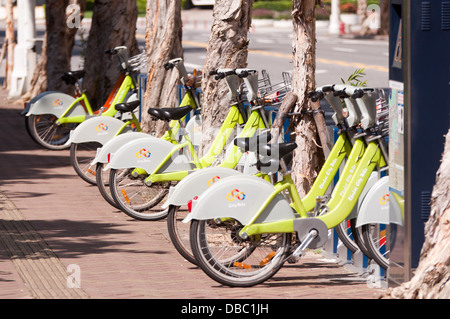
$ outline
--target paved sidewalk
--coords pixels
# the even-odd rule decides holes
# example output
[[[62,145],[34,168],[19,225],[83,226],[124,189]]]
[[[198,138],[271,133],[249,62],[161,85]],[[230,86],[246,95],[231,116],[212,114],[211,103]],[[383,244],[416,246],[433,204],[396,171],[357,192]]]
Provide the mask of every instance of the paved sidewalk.
[[[62,299],[139,299],[304,299],[340,298],[377,299],[384,290],[369,288],[365,280],[334,263],[328,262],[321,256],[311,254],[295,265],[286,264],[270,281],[252,288],[231,288],[220,285],[210,279],[200,270],[184,260],[173,248],[167,233],[166,221],[150,222],[137,221],[114,209],[105,202],[95,186],[88,185],[78,177],[69,163],[69,151],[52,151],[41,148],[27,134],[24,124],[24,117],[19,114],[22,109],[21,105],[7,103],[5,90],[0,90],[0,191],[0,298],[5,299]],[[75,288],[70,278],[76,274],[80,274],[81,288]]]

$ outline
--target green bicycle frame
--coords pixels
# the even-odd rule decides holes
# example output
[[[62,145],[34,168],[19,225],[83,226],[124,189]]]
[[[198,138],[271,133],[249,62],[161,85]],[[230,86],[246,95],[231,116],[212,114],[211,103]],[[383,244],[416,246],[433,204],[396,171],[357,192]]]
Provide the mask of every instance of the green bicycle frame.
[[[155,172],[156,172],[161,168],[164,163],[166,163],[175,152],[183,147],[188,146],[190,151],[194,153],[190,154],[195,154],[192,143],[188,140],[182,144],[178,144],[178,140],[176,138],[178,132],[181,127],[181,123],[185,120],[186,116],[179,120],[174,120],[170,121],[169,125],[169,129],[165,132],[161,139],[165,140],[179,146],[179,147],[173,150],[165,159]],[[194,97],[194,93],[189,90],[187,90],[179,106],[180,107],[186,106],[190,105],[190,106],[194,105],[196,109],[197,102]],[[135,168],[133,171],[140,175],[147,175],[146,171],[140,168]],[[121,130],[125,128],[125,124],[121,129]],[[180,145],[184,145],[181,148]]]
[[[344,193],[340,196],[338,189],[336,200],[332,202],[332,206],[329,206],[329,212],[323,215],[315,217],[322,220],[329,230],[342,222],[350,214],[371,174],[376,166],[383,167],[386,163],[377,142],[369,142],[367,147],[364,151],[364,142],[359,139],[356,140],[346,165],[346,173],[352,173],[348,182],[344,174],[340,179],[349,183],[344,189],[342,183],[340,189]],[[252,224],[269,204],[272,199],[282,191],[287,189],[293,201],[293,205],[299,216],[298,218],[309,218],[307,211],[311,210],[315,207],[308,207],[304,206],[299,196],[294,183],[290,175],[286,175],[283,180],[275,185],[275,190],[264,203],[250,223],[243,228],[240,232],[249,235],[253,235],[265,233],[289,233],[294,232],[294,219],[285,220],[258,224]]]
[[[284,176],[282,180],[274,185],[275,189],[262,205],[249,224],[244,227],[241,232],[244,232],[250,235],[262,232],[262,228],[270,227],[274,226],[274,230],[278,232],[290,232],[293,227],[293,222],[286,221],[265,223],[261,224],[253,224],[275,197],[280,193],[286,190],[288,191],[292,199],[291,207],[298,213],[300,217],[304,218],[308,217],[307,212],[315,208],[316,196],[323,196],[331,183],[332,179],[337,173],[341,164],[346,157],[351,158],[353,148],[347,134],[342,132],[338,137],[323,166],[313,184],[310,190],[303,200],[300,197],[290,174]]]
[[[188,175],[189,171],[187,170],[177,172],[163,173],[156,173],[159,171],[166,161],[170,159],[171,155],[187,145],[193,155],[193,162],[197,169],[211,166],[214,162],[219,154],[224,150],[226,143],[237,124],[243,124],[243,119],[240,111],[237,106],[232,106],[216,138],[206,155],[202,158],[198,159],[192,145],[189,140],[186,142],[177,146],[155,170],[155,171],[146,178],[145,182],[152,182],[150,183],[169,181],[179,181]],[[241,137],[248,137],[253,136],[258,129],[265,129],[266,126],[258,110],[253,110],[243,129],[238,136]],[[225,160],[218,166],[233,168],[237,165],[243,153],[236,147],[234,147]]]
[[[359,197],[371,174],[374,170],[376,166],[381,167],[385,166],[386,162],[384,158],[377,142],[369,142],[366,150],[354,172],[351,180],[348,186],[345,190],[339,202],[329,205],[329,213],[316,217],[323,221],[329,229],[336,226],[346,219],[353,209]]]
[[[184,121],[186,117],[183,117],[180,121],[174,120],[172,120],[169,124],[169,130],[167,130],[161,138],[174,144],[177,144],[178,142],[175,137],[177,134],[181,126],[180,123]],[[180,103],[179,107],[188,106],[188,105],[192,106],[196,105],[196,101],[194,97],[192,92],[189,90],[187,90],[181,102]]]
[[[115,90],[112,94],[114,97],[109,108],[105,112],[100,115],[103,116],[114,116],[117,111],[113,106],[119,103],[122,103],[126,96],[129,91],[135,89],[135,85],[134,80],[130,74],[126,74],[119,88],[115,88]],[[80,123],[86,120],[86,115],[74,116],[67,116],[77,103],[83,102],[86,108],[87,115],[93,115],[94,113],[86,95],[83,91],[81,96],[74,100],[72,104],[68,107],[61,117],[56,121],[56,124],[76,123]],[[118,82],[122,79],[120,78]]]

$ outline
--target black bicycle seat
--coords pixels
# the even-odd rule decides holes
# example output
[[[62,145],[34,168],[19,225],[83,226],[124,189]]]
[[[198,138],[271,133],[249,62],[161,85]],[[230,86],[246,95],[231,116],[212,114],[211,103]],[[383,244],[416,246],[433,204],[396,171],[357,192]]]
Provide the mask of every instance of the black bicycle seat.
[[[131,112],[135,110],[140,104],[140,103],[141,102],[138,100],[133,101],[124,103],[116,104],[115,107],[116,110],[122,112]]]
[[[62,79],[63,80],[64,80],[67,85],[72,85],[76,83],[77,81],[85,76],[85,71],[83,70],[79,70],[77,71],[67,71],[63,74]]]
[[[257,160],[256,165],[257,169],[261,172],[267,174],[275,173],[283,168],[280,161],[284,161],[286,165],[292,160],[293,156],[292,151],[297,147],[297,143],[289,142],[288,143],[268,144],[263,144],[259,145],[258,153],[261,157]]]
[[[163,108],[161,109],[162,115],[163,113],[167,120],[179,120],[188,114],[193,108],[189,105],[186,106],[173,108]]]
[[[148,114],[149,114],[153,117],[160,120],[165,120],[165,116],[162,114],[161,113],[161,109],[159,108],[149,108],[148,110]]]
[[[279,159],[283,157],[293,151],[297,146],[298,145],[294,142],[285,142],[287,143],[268,144],[264,144],[259,146],[258,150],[258,154],[264,156],[270,156],[270,157]]]
[[[191,106],[187,105],[187,106],[172,108],[149,109],[148,113],[157,118],[165,121],[178,120],[179,120],[185,116],[193,109]]]
[[[233,143],[244,151],[247,151],[256,152],[257,148],[260,143],[266,143],[270,141],[272,136],[271,136],[270,132],[265,132],[261,134],[253,137],[236,137]]]
[[[292,152],[290,153],[289,153],[283,157],[279,158],[272,158],[261,160],[256,161],[256,166],[259,171],[266,173],[274,173],[282,169],[281,162],[282,160],[287,166],[292,160],[293,156]]]

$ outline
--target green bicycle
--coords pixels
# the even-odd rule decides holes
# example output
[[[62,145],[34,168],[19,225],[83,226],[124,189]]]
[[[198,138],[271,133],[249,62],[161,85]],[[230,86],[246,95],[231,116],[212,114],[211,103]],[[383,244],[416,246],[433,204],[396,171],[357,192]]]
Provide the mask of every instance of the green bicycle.
[[[189,239],[189,226],[182,222],[188,213],[193,198],[197,198],[208,188],[217,181],[228,176],[239,174],[241,170],[245,173],[255,173],[255,175],[270,181],[270,177],[256,172],[252,168],[252,160],[251,155],[245,149],[241,150],[238,146],[233,146],[225,160],[219,164],[199,170],[192,171],[175,186],[170,188],[167,198],[161,208],[168,208],[167,224],[169,236],[176,250],[189,262],[196,264],[195,259],[190,248]],[[251,126],[251,122],[265,122],[265,118],[270,118],[270,111],[267,117],[267,109],[271,110],[279,106],[290,89],[290,78],[286,76],[282,82],[275,84],[271,84],[268,75],[262,72],[263,77],[258,80],[259,85],[251,81],[254,77],[244,77],[244,82],[249,94],[246,96],[249,103],[250,120],[247,122],[246,126]],[[268,141],[272,138],[276,138],[267,130],[262,130],[262,134],[251,137],[239,137],[246,140],[249,139],[253,141],[253,139]],[[237,154],[242,162],[238,165],[238,158],[234,158]],[[246,70],[238,70],[235,71],[240,74]]]
[[[111,139],[121,134],[135,131],[142,132],[139,121],[135,113],[135,109],[140,105],[140,101],[134,95],[127,99],[127,103],[119,103],[114,106],[117,112],[114,117],[106,116],[96,116],[84,121],[73,130],[67,143],[70,144],[70,157],[72,165],[77,173],[82,179],[91,184],[96,185],[97,181],[96,162],[92,162],[98,152],[96,151]],[[165,64],[166,69],[171,69],[176,66],[181,75],[181,82],[188,82],[188,75],[184,67],[183,59],[178,58],[170,61]],[[198,108],[196,101],[193,98],[188,101],[184,101],[182,105],[189,103],[196,109]],[[132,64],[137,66],[136,63]]]
[[[128,132],[122,135],[119,129],[111,138],[98,149],[94,159],[88,164],[95,169],[96,184],[102,197],[113,207],[118,208],[111,194],[109,184],[109,170],[105,169],[112,155],[123,145],[138,138],[152,138],[152,135],[140,132]],[[180,74],[180,81],[183,86],[185,93],[178,107],[182,108],[188,106],[192,106],[194,110],[200,112],[201,108],[196,91],[196,86],[198,86],[199,76],[196,71],[191,77],[185,69],[183,60],[179,58],[171,60],[164,64],[165,69],[169,70],[177,67]],[[174,120],[168,123],[169,128],[161,138],[173,144],[178,144],[177,134],[181,128],[180,123],[185,120],[184,116],[180,121]],[[186,129],[195,140],[194,145],[199,138],[195,136],[201,131],[201,116],[197,114],[190,118],[186,125]]]
[[[202,193],[210,187],[215,182],[225,177],[239,174],[235,170],[215,169],[207,169],[192,173],[172,189],[164,206],[169,206],[168,227],[170,237],[175,247],[185,259],[195,264],[195,259],[190,249],[189,240],[189,231],[186,231],[187,225],[182,221],[188,213],[189,209]],[[312,188],[308,193],[306,197],[302,200],[303,204],[308,211],[313,209],[319,203],[317,199],[321,200],[325,197],[325,193],[332,183],[335,175],[336,175],[341,164],[349,155],[353,146],[355,136],[358,132],[356,127],[359,117],[353,116],[356,109],[350,105],[349,112],[355,120],[347,122],[347,119],[343,115],[343,110],[341,99],[344,96],[342,91],[334,90],[333,94],[328,94],[326,97],[332,108],[335,112],[332,117],[336,125],[339,129],[339,136]],[[318,88],[314,95],[309,94],[309,98],[314,102],[323,97],[322,91],[329,92],[333,90],[334,86],[325,86],[321,88]],[[248,145],[242,145],[242,139],[238,138],[234,142],[247,152],[250,148],[255,149],[251,145],[257,140],[244,142]],[[274,180],[266,174],[259,173],[254,175],[262,177],[269,181]],[[347,105],[353,102],[347,99]],[[336,186],[336,191],[340,188]]]
[[[273,185],[259,178],[243,175],[228,177],[213,185],[196,201],[186,221],[191,221],[191,246],[195,259],[205,273],[213,279],[225,285],[242,287],[256,285],[272,277],[286,261],[297,262],[307,248],[321,247],[328,238],[328,230],[335,227],[345,220],[352,210],[370,175],[375,168],[386,166],[385,158],[380,148],[379,137],[376,133],[376,126],[358,135],[354,142],[343,172],[336,187],[347,184],[342,193],[338,192],[334,195],[337,199],[332,202],[311,205],[300,198],[283,158],[295,149],[295,143],[257,145],[254,150],[264,156],[258,162],[259,169],[270,174],[276,173],[280,168],[281,180]],[[357,106],[367,108],[372,107],[360,102]],[[329,169],[324,166],[320,173]],[[287,194],[292,201],[287,201]],[[216,238],[215,242],[209,239]]]
[[[167,217],[167,208],[160,211],[158,207],[152,210],[167,194],[171,183],[179,181],[185,177],[193,170],[208,167],[214,164],[224,149],[229,138],[237,126],[248,123],[240,134],[252,135],[259,129],[267,128],[268,123],[263,121],[262,117],[249,116],[242,101],[239,101],[238,82],[239,76],[235,74],[235,69],[216,70],[216,79],[225,79],[229,90],[230,109],[216,137],[208,151],[202,158],[198,158],[193,144],[184,128],[180,130],[177,140],[186,139],[176,145],[160,139],[141,139],[129,142],[116,151],[105,169],[111,169],[109,182],[111,194],[119,208],[131,217],[141,220],[155,220]],[[190,111],[189,106],[179,110],[173,109],[150,109],[149,113],[163,121],[178,120],[184,110],[186,114]],[[239,160],[240,154],[232,157],[228,162],[230,166],[235,166],[234,162]],[[168,127],[167,134],[174,136],[172,129]]]
[[[27,103],[26,108],[26,122],[27,129],[35,141],[44,147],[53,150],[69,149],[70,145],[66,143],[69,139],[70,133],[76,126],[92,116],[114,116],[117,111],[114,107],[116,104],[124,102],[136,88],[135,81],[131,75],[132,67],[128,59],[126,47],[117,47],[104,53],[117,56],[122,72],[107,100],[103,106],[94,112],[84,91],[83,91],[80,79],[84,76],[84,71],[66,72],[64,78],[71,84],[75,85],[79,94],[74,97],[61,92],[49,91],[39,94]]]

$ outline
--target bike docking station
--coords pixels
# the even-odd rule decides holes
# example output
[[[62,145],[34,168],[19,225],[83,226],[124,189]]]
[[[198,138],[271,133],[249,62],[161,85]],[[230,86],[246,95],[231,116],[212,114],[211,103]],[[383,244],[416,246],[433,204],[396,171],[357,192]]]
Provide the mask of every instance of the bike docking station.
[[[444,148],[444,138],[449,128],[448,86],[448,73],[450,62],[450,42],[448,41],[450,33],[450,1],[424,1],[390,0],[389,51],[389,85],[386,99],[389,111],[388,157],[389,177],[387,181],[388,193],[379,199],[386,202],[389,209],[389,222],[379,228],[381,243],[383,233],[384,250],[389,261],[388,267],[380,267],[359,250],[354,252],[347,248],[338,237],[334,229],[329,232],[329,238],[323,249],[323,255],[327,258],[331,258],[362,275],[375,287],[394,287],[410,280],[419,263],[420,255],[425,236],[424,229],[431,210],[431,195]],[[422,148],[426,145],[426,151]]]
[[[417,268],[424,239],[424,226],[430,214],[430,201],[444,147],[444,138],[449,128],[449,105],[448,101],[450,54],[450,2],[442,0],[424,1],[390,0],[389,61],[389,115],[390,119],[389,142],[389,167],[390,215],[394,214],[396,207],[401,209],[400,223],[388,225],[390,234],[387,238],[387,245],[390,252],[390,263],[387,277],[389,286],[396,286],[411,279],[415,268]]]
[[[370,255],[366,250],[361,249],[361,243],[355,244],[350,244],[344,241],[335,228],[328,230],[328,238],[320,252],[325,261],[334,262],[342,266],[346,269],[360,276],[361,281],[366,281],[368,286],[372,288],[387,288],[386,269],[378,264]],[[357,242],[353,232],[356,232],[356,226],[361,227],[361,224],[368,223],[377,218],[373,217],[379,215],[382,210],[386,210],[387,206],[385,202],[380,202],[375,191],[379,189],[380,195],[386,193],[386,183],[383,179],[379,180],[379,176],[386,178],[385,172],[373,172],[370,178],[360,196],[356,205],[344,223],[343,230],[351,242]],[[327,96],[328,105],[321,100],[321,106],[325,111],[326,116],[328,140],[336,142],[339,136],[339,129],[335,120],[336,114],[339,110],[336,103],[339,103],[338,98]],[[354,101],[354,99],[344,98],[349,113],[346,121],[350,123],[357,123],[361,115],[353,116],[358,113],[357,108],[351,107]],[[331,197],[335,186],[336,186],[345,167],[345,162],[342,163],[327,192],[326,196]],[[375,102],[371,106],[380,112],[381,108],[387,108],[385,99],[380,98]],[[330,120],[326,110],[331,106],[336,112]]]

